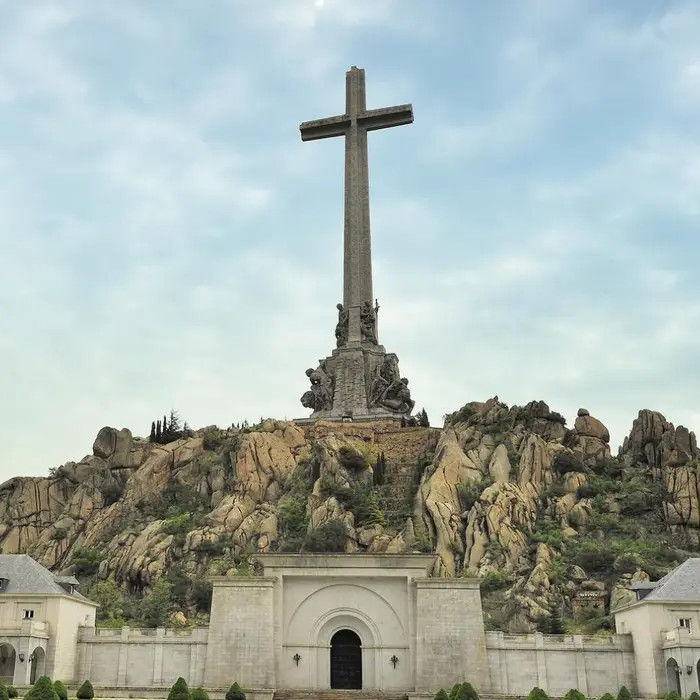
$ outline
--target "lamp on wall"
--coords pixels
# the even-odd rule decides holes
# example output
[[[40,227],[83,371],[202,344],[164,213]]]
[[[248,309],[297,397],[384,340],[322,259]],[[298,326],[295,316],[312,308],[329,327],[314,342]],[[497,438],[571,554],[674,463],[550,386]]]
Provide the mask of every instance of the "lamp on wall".
[[[18,656],[20,662],[24,662],[25,654],[23,653],[19,653]]]
[[[292,657],[296,665],[297,667],[302,657],[299,653],[294,653],[296,654]]]
[[[690,665],[686,665],[686,671],[687,675],[692,675],[693,669],[694,668]]]
[[[394,654],[390,659],[390,661],[395,669],[399,661],[398,657]]]

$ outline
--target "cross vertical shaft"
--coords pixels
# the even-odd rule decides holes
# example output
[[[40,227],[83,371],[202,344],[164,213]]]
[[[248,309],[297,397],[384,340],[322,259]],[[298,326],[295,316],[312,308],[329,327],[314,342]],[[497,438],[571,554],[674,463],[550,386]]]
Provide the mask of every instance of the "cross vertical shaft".
[[[363,342],[361,327],[361,310],[366,303],[373,307],[370,218],[367,131],[411,123],[413,119],[412,105],[403,105],[373,110],[366,110],[365,81],[365,70],[353,66],[346,74],[346,112],[342,115],[301,123],[300,128],[302,141],[341,136],[345,136],[344,265],[343,305],[348,316],[348,344],[358,344]]]
[[[350,118],[350,124],[346,133],[345,148],[345,210],[344,233],[344,305],[350,314],[349,340],[359,340],[359,312],[355,313],[365,301],[373,302],[371,253],[371,237],[369,207],[369,186],[368,163],[367,130],[359,126],[357,117],[366,111],[365,72],[361,69],[352,69],[346,73],[346,112]],[[357,329],[352,328],[356,325],[353,320],[357,320]]]

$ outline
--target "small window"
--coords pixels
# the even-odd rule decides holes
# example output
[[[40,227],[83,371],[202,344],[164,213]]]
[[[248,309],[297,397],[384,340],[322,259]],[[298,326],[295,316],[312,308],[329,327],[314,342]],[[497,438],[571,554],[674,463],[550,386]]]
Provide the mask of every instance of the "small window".
[[[23,618],[26,619],[33,619],[34,617],[34,610],[32,609],[25,609],[23,613]]]
[[[679,621],[679,627],[686,630],[690,633],[691,629],[691,618],[680,618]]]

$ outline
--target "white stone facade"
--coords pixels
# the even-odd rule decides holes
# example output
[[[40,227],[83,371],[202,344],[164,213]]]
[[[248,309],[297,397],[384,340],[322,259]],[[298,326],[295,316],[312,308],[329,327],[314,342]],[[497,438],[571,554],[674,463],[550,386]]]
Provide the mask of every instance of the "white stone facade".
[[[179,675],[192,686],[205,686],[218,698],[234,679],[247,688],[250,700],[271,699],[275,689],[328,690],[338,679],[338,654],[351,654],[359,686],[419,698],[431,698],[438,688],[468,679],[481,693],[521,697],[538,685],[555,698],[575,687],[591,698],[627,686],[634,695],[654,698],[676,688],[684,696],[697,689],[700,660],[700,602],[689,600],[659,601],[661,587],[648,597],[616,611],[617,634],[605,637],[572,635],[512,634],[484,631],[479,586],[477,580],[429,578],[433,555],[303,555],[271,554],[256,557],[263,570],[258,577],[215,578],[210,626],[191,629],[95,629],[95,605],[71,594],[0,594],[0,677],[23,686],[41,672],[75,685],[88,677],[104,696],[162,697]]]

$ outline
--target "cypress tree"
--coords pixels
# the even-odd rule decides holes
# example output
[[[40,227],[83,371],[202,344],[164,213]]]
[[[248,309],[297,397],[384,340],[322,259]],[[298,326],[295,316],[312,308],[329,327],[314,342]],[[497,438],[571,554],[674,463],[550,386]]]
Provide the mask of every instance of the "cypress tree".
[[[161,422],[159,419],[156,424],[156,442],[160,443],[162,435]]]
[[[156,425],[154,421],[153,420],[151,427],[150,438],[150,442],[153,443],[156,441]]]

